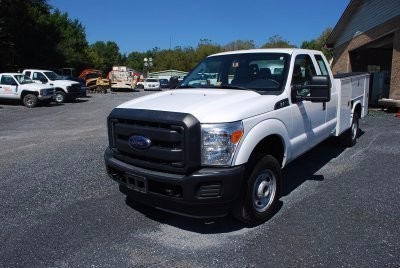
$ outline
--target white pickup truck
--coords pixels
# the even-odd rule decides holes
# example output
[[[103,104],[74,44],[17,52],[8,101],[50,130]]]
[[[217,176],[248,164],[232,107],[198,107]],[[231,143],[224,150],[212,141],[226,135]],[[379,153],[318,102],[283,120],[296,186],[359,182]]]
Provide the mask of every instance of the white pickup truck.
[[[54,92],[54,88],[48,85],[44,85],[35,83],[28,77],[20,73],[0,73],[0,99],[21,100],[24,105],[29,108],[33,108],[40,102],[48,103],[52,100]]]
[[[46,84],[55,87],[55,93],[54,100],[58,103],[63,103],[68,100],[72,101],[76,99],[77,97],[81,95],[81,87],[80,83],[73,81],[65,80],[60,77],[54,72],[49,70],[28,69],[23,71],[23,74],[28,75],[34,82]]]
[[[319,51],[296,49],[256,49],[215,54],[204,59],[186,76],[177,89],[154,94],[131,100],[113,109],[108,118],[109,145],[104,154],[107,171],[110,177],[119,183],[121,191],[131,200],[174,213],[196,217],[212,217],[224,215],[230,212],[239,220],[250,225],[262,223],[274,214],[280,195],[282,180],[281,170],[289,163],[330,136],[340,136],[340,140],[347,146],[353,146],[356,142],[359,126],[359,119],[367,114],[367,96],[369,80],[368,74],[358,74],[335,79],[323,54]],[[211,73],[215,79],[208,79]]]

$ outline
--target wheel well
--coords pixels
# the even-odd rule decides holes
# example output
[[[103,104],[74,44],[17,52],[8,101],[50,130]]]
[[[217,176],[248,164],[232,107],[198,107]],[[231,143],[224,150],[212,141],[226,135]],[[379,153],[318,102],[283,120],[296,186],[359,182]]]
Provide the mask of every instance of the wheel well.
[[[284,154],[284,144],[280,136],[276,135],[270,135],[261,140],[254,149],[250,157],[251,158],[261,154],[265,155],[266,154],[272,155],[279,163],[282,166]]]
[[[55,90],[55,92],[59,92],[60,91],[66,93],[64,89],[59,87],[56,87]]]
[[[361,107],[361,103],[357,103],[354,109],[354,113],[357,114],[358,118],[361,118],[361,112],[362,108]]]
[[[21,94],[21,99],[22,99],[28,94],[32,94],[36,96],[40,95],[37,93],[39,92],[31,91],[23,91]]]

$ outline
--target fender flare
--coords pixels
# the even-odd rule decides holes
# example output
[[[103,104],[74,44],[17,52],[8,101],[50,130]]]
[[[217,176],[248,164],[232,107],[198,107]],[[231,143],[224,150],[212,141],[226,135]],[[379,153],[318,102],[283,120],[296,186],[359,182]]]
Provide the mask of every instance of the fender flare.
[[[66,90],[60,87],[56,87],[54,88],[55,90],[54,91],[55,93],[59,91],[64,92],[66,94],[67,94]]]
[[[282,167],[284,166],[290,156],[290,139],[286,128],[283,122],[277,119],[268,119],[258,123],[258,124],[252,127],[244,138],[240,145],[237,149],[238,151],[236,156],[234,159],[234,165],[239,165],[247,163],[252,153],[257,145],[264,139],[269,136],[275,135],[281,138],[283,146],[283,151],[284,153],[282,163],[280,163]]]
[[[362,112],[362,104],[361,100],[357,100],[353,102],[352,105],[352,110],[351,114],[352,118],[354,114],[355,113],[358,106],[360,107],[360,110],[358,115],[360,119],[361,118]]]

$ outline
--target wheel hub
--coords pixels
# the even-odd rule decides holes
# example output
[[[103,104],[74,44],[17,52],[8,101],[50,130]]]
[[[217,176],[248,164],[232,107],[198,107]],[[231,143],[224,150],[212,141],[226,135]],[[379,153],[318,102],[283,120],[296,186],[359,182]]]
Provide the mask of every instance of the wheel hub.
[[[269,208],[275,197],[276,191],[276,178],[270,170],[266,170],[260,173],[255,182],[253,190],[253,204],[255,209],[259,212],[263,212]]]

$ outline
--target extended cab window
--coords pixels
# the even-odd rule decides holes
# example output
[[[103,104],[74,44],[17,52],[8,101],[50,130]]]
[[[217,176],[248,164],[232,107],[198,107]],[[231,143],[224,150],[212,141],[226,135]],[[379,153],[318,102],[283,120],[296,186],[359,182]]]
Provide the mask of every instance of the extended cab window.
[[[323,59],[320,55],[315,55],[315,58],[317,62],[320,69],[322,75],[329,75],[327,68],[326,64],[325,66],[325,61]]]

